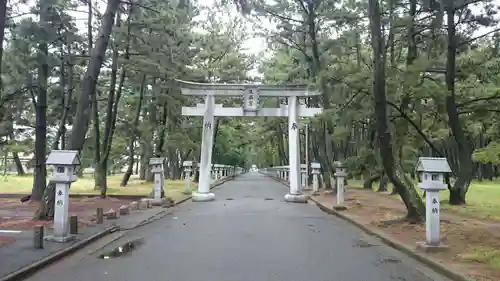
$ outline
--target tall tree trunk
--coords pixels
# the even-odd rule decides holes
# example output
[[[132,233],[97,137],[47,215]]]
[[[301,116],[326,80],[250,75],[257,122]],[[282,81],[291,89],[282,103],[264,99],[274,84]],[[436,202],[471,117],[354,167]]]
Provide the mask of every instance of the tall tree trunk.
[[[312,64],[311,75],[315,80],[319,82],[322,94],[322,100],[323,108],[327,109],[330,108],[329,95],[327,88],[326,82],[327,81],[320,76],[321,64],[319,45],[317,39],[317,32],[316,21],[317,19],[315,3],[314,1],[307,1],[307,31],[309,36],[312,55]]]
[[[147,171],[148,163],[149,156],[147,151],[148,147],[143,140],[140,143],[141,154],[140,152],[140,164],[139,179],[142,180],[146,180]]]
[[[159,127],[157,147],[157,154],[162,155],[164,154],[165,142],[166,134],[167,130],[168,114],[168,107],[167,102],[164,102],[163,106],[162,107],[162,116],[160,122]]]
[[[13,151],[12,154],[12,158],[14,162],[16,169],[17,175],[20,176],[24,176],[25,174],[24,168],[20,159],[17,151]],[[15,141],[14,122],[17,118],[12,118],[12,121],[8,122],[9,129],[8,127],[9,134],[9,138],[8,139],[10,142]],[[15,113],[16,117],[20,114]],[[8,151],[5,152],[8,154]],[[7,163],[4,164],[7,165]]]
[[[195,167],[194,176],[193,182],[195,183],[199,183],[200,173],[199,169],[197,167],[196,169]]]
[[[117,89],[116,87],[118,67],[118,45],[115,44],[113,52],[113,59],[111,70],[111,75],[110,90],[108,96],[105,125],[101,148],[102,154],[98,165],[101,167],[101,172],[105,173],[106,172],[112,145],[113,138],[115,130],[118,111],[118,106],[121,98],[123,87],[127,72],[125,66],[122,66]],[[129,59],[130,43],[130,36],[131,28],[130,23],[133,11],[132,9],[133,5],[129,5],[127,20],[127,31],[125,51],[124,57],[126,61]],[[99,186],[101,197],[105,198],[107,190],[107,178],[104,176],[97,181],[97,176],[95,181],[96,186]],[[120,11],[118,11],[116,21],[117,28],[121,27]]]
[[[369,176],[369,175],[364,178],[363,188],[366,189],[373,189],[373,183],[381,178],[381,175],[379,174],[374,174],[376,175]]]
[[[62,108],[59,119],[61,121],[64,117],[65,119],[66,91],[66,70],[65,59],[64,44],[60,44],[62,45],[59,47],[60,55],[60,74],[59,80],[60,88],[60,108]],[[63,123],[62,126],[60,125],[57,132],[56,133],[55,139],[53,145],[53,149],[55,150],[59,149],[60,138],[62,137],[62,131],[65,130],[60,127],[65,128],[65,123]]]
[[[155,144],[159,144],[154,142],[155,138],[155,134],[156,130],[151,130],[149,134],[145,139],[146,143],[146,157],[145,161],[146,177],[146,182],[153,182],[153,174],[149,168],[149,159],[152,157],[160,157],[163,155],[158,154],[158,147],[155,147]],[[152,98],[147,111],[149,115],[148,121],[151,127],[152,128],[156,128],[158,124],[157,123],[158,120],[157,115],[157,110],[158,102],[156,94],[157,87],[160,85],[156,85],[157,81],[157,77],[153,77],[152,81],[153,89]]]
[[[215,121],[213,133],[214,134],[213,138],[212,153],[212,161],[211,165],[215,164],[219,160],[217,159],[220,153],[219,152],[216,148],[216,143],[218,138],[219,132],[219,127],[221,123],[221,121],[220,117],[215,117]]]
[[[101,160],[100,131],[99,108],[97,100],[97,95],[94,95],[92,99],[93,127],[93,135],[94,147],[93,151],[94,155],[94,179],[95,183],[94,186],[94,190],[99,190],[102,177],[97,174],[102,172],[103,167],[97,168],[100,164]],[[104,168],[104,172],[106,172],[106,168]]]
[[[131,175],[132,175],[134,163],[135,153],[134,145],[135,147],[136,138],[138,134],[138,130],[140,115],[142,108],[142,103],[145,90],[146,79],[146,75],[144,73],[141,80],[141,84],[139,92],[139,98],[132,126],[132,130],[131,135],[129,142],[129,152],[128,165],[127,170],[122,179],[120,186],[125,186],[127,185]]]
[[[317,19],[315,3],[314,1],[307,1],[307,31],[310,41],[311,50],[312,56],[310,68],[310,73],[312,78],[319,83],[321,91],[322,103],[324,109],[330,108],[329,93],[326,79],[324,79],[320,73],[321,69],[321,62],[319,49],[319,45],[317,39],[317,32],[316,21]],[[321,159],[318,159],[323,167],[323,176],[325,179],[325,189],[332,189],[331,182],[332,166],[330,162],[330,158],[331,152],[327,127],[329,125],[325,122],[322,122],[325,128],[322,132],[323,134],[322,138],[324,141],[324,151],[325,157]]]
[[[93,148],[94,156],[94,190],[100,190],[100,185],[96,183],[101,183],[103,179],[103,172],[104,174],[104,180],[106,180],[106,173],[107,167],[103,167],[100,165],[101,159],[101,142],[100,138],[101,134],[100,125],[99,111],[98,96],[96,92],[92,96],[91,106],[92,110],[92,115],[94,150]],[[88,32],[87,37],[88,51],[90,56],[92,50],[93,41],[92,22],[93,12],[92,1],[88,1]],[[112,53],[115,54],[115,52]]]
[[[388,177],[384,174],[383,175],[380,179],[379,185],[377,191],[378,192],[386,192],[389,181]],[[394,191],[395,191],[394,187],[393,190]]]
[[[24,176],[25,174],[24,168],[18,154],[18,152],[13,152],[12,155],[12,157],[14,161],[16,167],[16,171],[18,176]]]
[[[100,161],[95,164],[94,175],[94,182],[96,183],[94,187],[94,190],[102,190],[102,186],[106,187],[107,186],[107,182],[108,164],[107,162]],[[99,185],[96,184],[98,183]],[[104,197],[106,196],[101,196]]]
[[[134,141],[129,141],[128,148],[129,152],[128,153],[127,165],[127,169],[124,175],[120,184],[121,187],[127,186],[128,182],[129,181],[132,174],[133,174],[133,170],[135,161],[134,156],[135,158],[135,145]]]
[[[79,99],[68,145],[68,149],[80,151],[83,147],[85,136],[88,130],[90,118],[89,110],[90,108],[90,103],[96,91],[96,86],[103,62],[105,58],[105,54],[113,26],[116,13],[120,3],[120,0],[108,0],[106,8],[95,45],[90,56],[90,61],[84,76],[82,83],[82,92],[79,96]]]
[[[66,125],[69,114],[71,109],[73,90],[74,68],[73,63],[71,57],[71,44],[68,44],[68,55],[71,58],[65,59],[63,55],[63,49],[61,46],[61,78],[60,76],[61,84],[61,107],[63,110],[60,117],[58,129],[56,133],[55,140],[52,147],[53,150],[61,149],[65,149],[66,143]],[[65,77],[64,72],[66,63],[68,66],[68,71],[67,80],[68,84],[66,89],[65,85]]]
[[[38,203],[39,207],[35,214],[35,219],[45,219],[51,216],[46,211],[54,206],[45,205],[51,200],[42,200],[42,197],[50,197],[51,190],[47,195],[46,188],[46,146],[47,124],[46,118],[47,98],[47,88],[49,71],[48,60],[48,48],[47,41],[49,20],[48,20],[51,6],[49,1],[42,0],[40,3],[40,24],[42,31],[42,37],[38,45],[38,70],[37,77],[38,89],[37,100],[33,101],[35,104],[36,116],[35,139],[35,162],[34,182],[32,192],[31,200]]]
[[[424,217],[425,207],[413,186],[406,186],[397,176],[394,165],[395,161],[390,131],[388,123],[387,107],[386,88],[385,58],[384,53],[385,51],[384,40],[381,29],[381,12],[378,0],[369,0],[369,14],[371,34],[371,41],[373,56],[373,91],[374,105],[379,143],[380,155],[385,172],[391,182],[397,189],[407,209],[407,218],[413,221],[423,222]]]
[[[449,204],[458,205],[466,204],[466,194],[473,176],[472,148],[466,137],[463,127],[459,118],[459,114],[456,102],[455,91],[456,53],[457,46],[456,39],[455,10],[453,6],[453,1],[448,0],[446,9],[447,15],[447,26],[448,44],[446,70],[446,84],[448,92],[446,99],[446,106],[448,118],[448,124],[451,130],[455,142],[458,149],[458,159],[459,163],[458,168],[457,179],[454,185],[450,190]]]
[[[326,120],[323,120],[322,125],[323,126],[322,130],[324,138],[324,151],[325,155],[323,164],[325,165],[323,169],[323,177],[325,185],[324,186],[325,190],[331,190],[335,192],[336,186],[332,186],[332,181],[335,170],[333,161],[335,158],[331,137],[332,132],[331,128]]]
[[[6,16],[7,8],[7,2],[9,1],[0,1],[0,101],[2,100],[3,88],[2,71],[3,47],[4,38],[5,34]],[[0,113],[0,121],[2,121],[2,113]],[[0,103],[0,111],[3,111],[2,107]]]

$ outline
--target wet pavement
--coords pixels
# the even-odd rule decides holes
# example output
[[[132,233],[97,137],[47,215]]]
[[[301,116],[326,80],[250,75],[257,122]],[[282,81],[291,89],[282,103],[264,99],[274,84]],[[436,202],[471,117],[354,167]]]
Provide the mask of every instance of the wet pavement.
[[[321,211],[313,204],[284,203],[286,187],[257,173],[248,173],[215,189],[216,200],[212,202],[185,203],[179,206],[169,215],[136,229],[130,230],[125,236],[102,248],[91,253],[86,249],[41,271],[26,280],[35,281],[105,280],[113,281],[199,281],[304,281],[308,280],[321,281],[449,281],[416,261],[384,245],[377,239],[367,236],[350,224]]]

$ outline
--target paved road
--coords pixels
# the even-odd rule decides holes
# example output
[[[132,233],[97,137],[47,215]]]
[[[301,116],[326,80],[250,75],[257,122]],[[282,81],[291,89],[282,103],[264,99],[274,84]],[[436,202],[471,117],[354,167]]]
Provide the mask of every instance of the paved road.
[[[285,203],[283,199],[287,189],[282,185],[257,173],[248,173],[215,189],[217,201],[201,203],[187,203],[180,206],[173,214],[141,228],[129,231],[126,236],[96,253],[90,255],[87,249],[40,272],[28,279],[32,281],[68,281],[72,280],[91,281],[97,280],[106,281],[304,281],[404,281],[448,281],[417,262],[365,235],[349,224],[322,212],[314,204],[303,204]],[[144,243],[128,255],[107,260],[97,259],[97,255],[135,238],[143,238]]]

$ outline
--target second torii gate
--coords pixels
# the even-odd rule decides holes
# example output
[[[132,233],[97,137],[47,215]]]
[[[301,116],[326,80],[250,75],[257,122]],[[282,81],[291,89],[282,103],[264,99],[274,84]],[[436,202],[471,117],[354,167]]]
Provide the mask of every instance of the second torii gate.
[[[289,141],[289,171],[290,191],[285,196],[285,201],[292,202],[307,203],[307,197],[300,192],[300,158],[299,117],[311,117],[322,112],[322,108],[309,108],[299,103],[300,97],[318,96],[320,92],[309,91],[307,86],[301,85],[287,85],[239,84],[216,84],[200,83],[177,80],[181,85],[182,94],[189,96],[205,96],[205,104],[199,104],[195,107],[182,107],[182,116],[204,116],[203,124],[200,166],[199,190],[193,194],[192,201],[212,201],[216,196],[210,192],[210,185],[211,181],[210,174],[214,133],[213,125],[215,116],[235,117],[242,116],[254,117],[259,116],[288,117]],[[259,103],[259,96],[272,97],[287,97],[288,105],[282,105],[278,108],[260,108]],[[243,96],[243,107],[234,107],[226,108],[219,104],[215,104],[215,96]]]

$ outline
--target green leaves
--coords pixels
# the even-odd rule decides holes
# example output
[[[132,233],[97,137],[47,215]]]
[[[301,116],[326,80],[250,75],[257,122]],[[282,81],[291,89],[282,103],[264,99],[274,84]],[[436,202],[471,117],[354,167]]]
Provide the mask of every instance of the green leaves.
[[[477,148],[473,154],[473,159],[476,161],[483,163],[491,163],[496,165],[500,165],[500,143],[495,141],[489,143],[486,147],[478,149]]]

